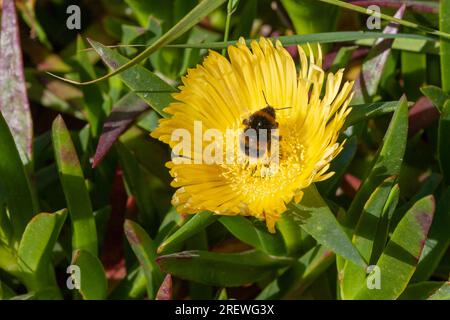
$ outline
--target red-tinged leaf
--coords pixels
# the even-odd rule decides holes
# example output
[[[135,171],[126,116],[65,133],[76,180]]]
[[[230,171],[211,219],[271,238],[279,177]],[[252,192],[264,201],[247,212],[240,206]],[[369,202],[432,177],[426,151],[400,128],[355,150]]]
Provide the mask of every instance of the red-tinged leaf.
[[[123,226],[125,219],[126,206],[128,198],[123,181],[123,175],[121,170],[117,169],[113,182],[111,194],[111,214],[107,226],[106,233],[101,250],[101,261],[105,268],[107,279],[112,283],[122,280],[126,275],[123,245],[124,236],[123,231]]]
[[[172,300],[173,297],[172,278],[170,274],[167,274],[157,293],[156,298],[156,300]]]
[[[413,136],[422,129],[425,129],[439,118],[439,111],[437,110],[429,99],[425,97],[421,97],[416,103],[409,111],[409,119],[408,136]]]
[[[384,67],[389,56],[392,47],[393,39],[377,39],[373,48],[363,64],[360,76],[356,80],[354,87],[355,94],[352,100],[354,104],[369,102],[374,95],[375,95],[382,76]],[[394,34],[398,33],[399,28],[398,24],[390,23],[382,32],[386,34]],[[402,19],[405,12],[405,5],[402,5],[395,15],[394,18]]]
[[[149,108],[147,103],[133,93],[129,93],[121,99],[113,109],[105,123],[102,131],[96,151],[93,161],[93,168],[97,167],[102,160],[109,151],[115,142],[120,136],[138,117],[143,112]]]
[[[22,53],[21,49],[17,16],[14,1],[12,0],[4,0],[2,8],[2,24],[1,28],[0,49],[0,109],[10,129],[20,153],[22,161],[26,163],[31,159],[32,151],[33,128],[23,69]]]

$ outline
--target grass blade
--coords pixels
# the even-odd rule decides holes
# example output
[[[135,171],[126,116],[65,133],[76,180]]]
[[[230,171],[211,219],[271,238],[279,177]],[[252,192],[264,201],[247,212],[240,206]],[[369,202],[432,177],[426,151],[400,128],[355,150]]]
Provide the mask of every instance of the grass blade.
[[[125,71],[120,74],[121,80],[136,94],[146,102],[157,112],[164,117],[167,115],[161,110],[164,108],[172,101],[171,93],[175,92],[176,90],[147,69],[139,65],[136,65]],[[121,66],[127,64],[129,60],[121,55],[97,42],[90,41],[91,44],[106,64],[110,67],[117,70]]]
[[[175,25],[171,29],[135,58],[122,65],[110,73],[97,79],[85,82],[79,82],[66,79],[52,75],[62,80],[73,84],[82,85],[90,85],[105,80],[126,70],[134,66],[143,61],[159,49],[178,38],[195,25],[203,18],[213,11],[226,1],[224,0],[205,0],[200,3]]]

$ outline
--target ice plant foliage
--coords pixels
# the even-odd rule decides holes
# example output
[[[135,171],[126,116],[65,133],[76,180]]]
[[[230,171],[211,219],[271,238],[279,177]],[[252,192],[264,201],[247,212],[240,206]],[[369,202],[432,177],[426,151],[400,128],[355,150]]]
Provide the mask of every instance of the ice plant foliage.
[[[343,143],[338,142],[338,136],[350,111],[349,104],[352,97],[352,82],[343,82],[343,69],[334,74],[326,74],[322,68],[322,57],[320,46],[316,58],[309,49],[309,56],[299,46],[300,66],[298,73],[294,60],[278,41],[275,45],[269,40],[261,38],[259,42],[252,41],[249,49],[242,38],[235,46],[228,46],[229,60],[216,52],[210,51],[203,64],[189,70],[178,93],[174,94],[175,101],[164,110],[172,117],[160,120],[159,126],[151,135],[171,146],[174,156],[167,165],[173,178],[172,186],[177,188],[172,201],[180,213],[196,213],[207,210],[222,215],[246,215],[265,220],[270,233],[275,231],[275,223],[286,209],[286,204],[292,200],[301,201],[304,189],[311,184],[331,177],[334,172],[328,172],[331,160],[343,149]],[[275,118],[271,119],[277,128],[277,152],[265,145],[266,149],[256,158],[242,151],[242,138],[250,117],[269,105],[275,109]],[[181,131],[189,133],[193,143],[180,148],[180,137],[173,134]],[[222,150],[226,150],[225,161],[206,161],[204,155],[220,159]],[[198,122],[202,127],[202,133],[197,130]],[[230,147],[236,156],[230,158]],[[201,154],[203,161],[198,161]]]

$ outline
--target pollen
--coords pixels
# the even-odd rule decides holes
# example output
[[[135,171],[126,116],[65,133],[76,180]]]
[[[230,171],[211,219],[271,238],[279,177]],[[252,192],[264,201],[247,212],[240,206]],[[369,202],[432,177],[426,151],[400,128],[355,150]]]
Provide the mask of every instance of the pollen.
[[[258,42],[253,40],[249,49],[242,38],[235,46],[228,47],[229,60],[216,52],[210,51],[203,64],[189,70],[178,93],[174,95],[176,101],[163,110],[172,116],[167,119],[162,119],[152,136],[168,144],[175,150],[178,142],[173,140],[173,131],[183,129],[195,136],[195,123],[201,122],[204,129],[210,129],[227,137],[215,142],[224,149],[232,152],[232,160],[218,163],[176,163],[173,158],[167,165],[173,178],[172,186],[177,189],[171,201],[179,212],[193,214],[207,210],[220,215],[241,215],[252,216],[265,221],[270,232],[275,232],[275,223],[282,215],[290,201],[300,202],[305,188],[313,183],[330,178],[333,172],[329,172],[330,162],[342,149],[345,142],[338,142],[338,138],[350,109],[349,104],[352,97],[352,82],[342,83],[344,69],[332,74],[326,74],[322,67],[322,57],[320,46],[316,57],[310,49],[308,54],[299,46],[300,66],[298,71],[292,58],[279,42],[275,43],[263,38]],[[244,153],[237,142],[230,147],[227,141],[238,141],[245,130],[242,124],[245,119],[268,105],[275,109],[279,136],[271,137],[276,147],[265,150],[256,158]],[[207,146],[193,143],[183,154],[192,157],[206,151]],[[218,156],[220,152],[214,151],[211,155]]]

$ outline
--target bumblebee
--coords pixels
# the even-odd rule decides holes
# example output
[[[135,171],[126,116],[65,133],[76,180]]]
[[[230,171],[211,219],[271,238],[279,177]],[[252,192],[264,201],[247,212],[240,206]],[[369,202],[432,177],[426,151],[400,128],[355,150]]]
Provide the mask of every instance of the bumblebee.
[[[245,126],[241,141],[241,150],[248,156],[262,157],[267,151],[270,152],[272,141],[272,139],[282,140],[280,136],[273,136],[271,130],[278,129],[279,124],[276,120],[276,110],[290,109],[286,108],[276,109],[268,104],[266,99],[267,106],[253,113],[249,118],[243,120],[242,124]],[[263,137],[260,136],[261,133],[264,133]]]

